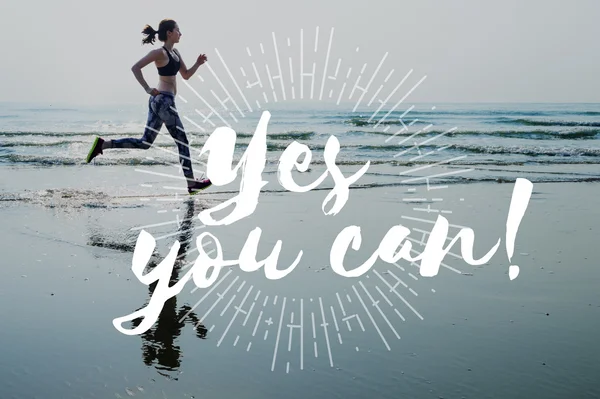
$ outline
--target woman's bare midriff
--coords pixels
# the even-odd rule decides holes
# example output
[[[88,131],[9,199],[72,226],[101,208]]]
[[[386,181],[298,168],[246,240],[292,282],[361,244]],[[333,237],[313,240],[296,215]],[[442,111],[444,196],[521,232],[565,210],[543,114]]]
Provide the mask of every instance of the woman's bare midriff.
[[[159,83],[157,89],[159,91],[165,91],[170,92],[176,95],[176,76],[159,76]]]

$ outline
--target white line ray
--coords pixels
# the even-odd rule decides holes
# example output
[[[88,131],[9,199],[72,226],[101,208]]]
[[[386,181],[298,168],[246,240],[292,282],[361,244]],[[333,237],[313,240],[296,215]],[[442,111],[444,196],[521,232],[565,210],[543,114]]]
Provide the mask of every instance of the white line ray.
[[[334,320],[336,330],[338,337],[338,339],[340,344],[343,344],[337,320],[333,306],[330,306],[331,311],[333,320]]]
[[[279,344],[281,329],[283,322],[283,318],[285,309],[286,301],[286,297],[284,297],[283,302],[282,309],[281,311],[279,324],[274,352],[271,369],[271,371],[274,371],[276,360],[277,352]]]
[[[196,94],[196,95],[211,111],[214,114],[224,123],[229,127],[231,128],[230,124],[205,100],[188,82],[184,80],[184,84],[191,90]],[[199,114],[201,115],[200,111],[196,109],[195,111]],[[214,125],[211,121],[207,119],[210,123]]]
[[[388,96],[385,100],[382,101],[380,105],[377,109],[371,116],[368,120],[367,122],[371,122],[375,116],[376,115],[380,112],[382,108],[386,105],[389,100],[402,85],[406,80],[411,74],[412,74],[413,70],[412,68],[404,77],[402,80],[394,89]]]
[[[175,220],[172,220],[174,221],[171,221],[159,223],[154,224],[131,228],[130,231],[135,231],[144,229],[149,228],[162,226],[176,223],[179,221]],[[184,222],[194,220],[195,216],[194,217],[181,220],[180,221],[180,222]]]
[[[365,292],[371,300],[373,304],[373,305],[379,312],[390,328],[394,333],[396,335],[397,339],[400,339],[400,335],[398,334],[396,330],[390,322],[383,311],[382,311],[378,305],[378,301],[375,301],[371,294],[370,293],[366,288],[362,282],[363,281],[359,281],[359,283]]]
[[[246,294],[243,298],[241,302],[238,307],[235,307],[236,311],[231,319],[224,332],[217,344],[217,348],[220,345],[228,332],[231,326],[240,312],[241,307],[243,306],[253,288],[251,285]]]
[[[389,274],[392,276],[400,283],[406,288],[408,288],[408,285],[398,277],[391,271],[389,271]]]
[[[191,123],[203,132],[202,135],[205,136],[206,134],[206,129],[205,129],[199,125],[194,121],[190,118],[186,116],[183,116],[183,118],[187,120],[187,121]]]
[[[424,158],[437,152],[438,152],[442,151],[451,147],[453,145],[448,145],[444,146],[435,150],[430,151],[424,154],[416,156],[408,160],[411,162],[413,162],[419,159]]]
[[[205,228],[207,226],[203,225],[201,225],[193,228],[188,229],[171,233],[161,236],[155,238],[156,242],[157,241],[167,238],[186,232],[193,231]]]
[[[334,28],[332,28],[330,34],[326,58],[323,71],[319,100],[322,100],[325,82],[327,74],[327,70],[329,61],[330,53],[332,42],[334,32]]]
[[[343,315],[344,317],[346,314],[346,313],[342,303],[341,299],[339,295],[340,294],[336,292],[336,296],[340,305]]]
[[[169,138],[177,144],[181,144],[188,148],[191,151],[195,151],[201,154],[201,150],[196,149],[192,147],[190,143],[185,143],[175,138],[166,132],[162,132],[151,127],[147,125],[144,127],[154,132],[158,135],[162,137]],[[172,154],[179,155],[179,153],[175,153],[163,148],[157,146],[153,146],[153,143],[148,142],[144,141],[142,142],[149,145],[152,147]],[[177,129],[185,134],[186,133],[185,129],[181,128],[180,126],[176,126]],[[187,157],[182,158],[193,160]]]
[[[404,126],[404,128],[399,130],[394,134],[385,140],[386,143],[393,139],[395,137],[402,132],[407,130],[406,126]],[[402,121],[402,118],[415,108],[414,104],[413,106],[412,104],[401,116],[400,114],[399,120]],[[409,123],[409,126],[413,126],[411,125],[415,122],[413,121]],[[402,144],[402,142],[398,143],[401,144]],[[403,125],[405,124],[403,123],[402,123]]]
[[[252,112],[252,109],[246,98],[243,93],[226,64],[221,55],[219,51],[215,47],[215,53],[216,51],[217,55],[223,64],[229,76],[232,80],[235,86],[242,97],[247,106],[249,111]]]
[[[421,129],[412,134],[413,135],[408,136],[401,141],[398,142],[397,145],[401,145],[415,137],[423,132],[425,132],[430,129],[433,125],[434,124],[429,124]],[[417,120],[415,120],[410,122],[408,126],[412,126]],[[402,130],[398,132],[396,133],[398,133],[402,131]],[[412,149],[414,146],[410,148]],[[400,153],[400,155],[402,154],[404,153]]]
[[[390,306],[393,306],[393,304],[387,297],[379,287],[380,286],[376,286],[377,291],[380,293],[380,294],[386,301]]]
[[[458,127],[454,127],[450,129],[435,136],[420,143],[419,144],[419,145],[423,145],[435,140],[447,134],[448,133],[455,131],[457,128]]]
[[[247,322],[247,321],[250,316],[255,305],[255,303],[254,301],[251,305],[250,309],[249,309],[243,322],[242,326],[245,326]]]
[[[356,295],[363,306],[367,314],[377,331],[380,337],[384,343],[389,352],[391,349],[382,333],[375,321],[373,317],[369,311],[360,295],[354,285],[352,287]]]
[[[275,34],[276,33],[272,32],[273,44],[274,44],[275,54],[277,62],[280,83],[283,99],[283,101],[286,101],[286,95],[284,86],[284,82],[282,70],[279,55],[276,39]]]
[[[303,370],[304,360],[303,351],[304,353],[304,344],[303,340],[304,332],[304,319],[303,315],[304,310],[303,305],[303,298],[301,298],[300,303],[300,324],[301,328],[300,335],[300,350],[301,354],[300,361],[300,369]]]
[[[183,180],[187,180],[186,178],[182,176],[178,176],[169,174],[167,174],[140,169],[135,169],[136,172],[140,172],[149,174],[162,177],[166,177]]]
[[[322,315],[323,324],[322,324],[325,334],[326,342],[330,364],[331,367],[333,367],[333,363],[330,345],[327,328],[328,325],[325,320],[325,315],[323,306],[322,299],[323,298],[319,297],[319,301]]]
[[[418,177],[403,180],[402,183],[410,182],[418,180],[426,179],[430,179],[447,176],[470,172],[475,170],[472,168],[468,169],[464,169],[450,172],[441,173],[433,175],[428,176]]]
[[[405,319],[401,313],[395,308],[394,309],[395,313],[403,320],[401,321],[405,321]]]
[[[410,95],[426,78],[426,76],[424,76],[417,84],[410,89],[408,93],[406,93],[404,97],[395,104],[388,112],[375,126],[376,127],[383,121]]]
[[[234,294],[224,308],[220,314],[220,316],[223,316],[224,314],[228,309],[233,301],[235,300],[236,296],[235,294]],[[217,346],[219,346],[218,344]]]
[[[242,117],[245,117],[245,115],[231,95],[219,78],[210,65],[210,63],[206,62],[208,63],[205,63],[209,70],[215,78],[225,93],[232,102]]]
[[[423,170],[437,166],[450,163],[451,162],[465,158],[467,157],[465,156],[460,156],[458,157],[457,157],[431,164],[401,172],[400,171],[399,175],[404,175],[418,171]]]
[[[311,311],[312,328],[313,335],[313,339],[316,339],[316,329],[315,324],[314,313],[312,312]]]
[[[383,278],[377,271],[374,271],[375,274],[390,288],[390,292],[392,292],[396,294],[421,320],[425,320],[423,318],[402,296],[390,285],[388,281]]]
[[[184,315],[179,321],[179,323],[180,323],[192,312],[203,302],[206,297],[211,294],[213,290],[217,288],[229,275],[232,271],[233,270],[229,270],[216,284],[212,286],[210,290]]]
[[[377,75],[378,74],[380,69],[383,64],[389,53],[390,52],[386,52],[376,69],[371,78],[364,89],[362,94],[355,105],[352,112],[355,112],[362,100],[365,95],[368,91],[374,79]]]
[[[203,322],[206,318],[223,298],[224,298],[227,293],[239,278],[239,276],[236,276],[235,278],[228,286],[222,294],[218,294],[218,298],[199,321],[198,324]]]
[[[252,335],[254,337],[257,330],[263,314],[263,311],[261,310],[257,319]]]

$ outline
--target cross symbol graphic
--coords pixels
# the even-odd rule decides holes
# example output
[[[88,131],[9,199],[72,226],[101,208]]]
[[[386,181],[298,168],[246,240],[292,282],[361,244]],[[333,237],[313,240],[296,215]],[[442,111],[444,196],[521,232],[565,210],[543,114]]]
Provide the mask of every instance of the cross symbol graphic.
[[[272,318],[271,317],[268,319],[264,321],[269,325],[269,326],[273,324]]]

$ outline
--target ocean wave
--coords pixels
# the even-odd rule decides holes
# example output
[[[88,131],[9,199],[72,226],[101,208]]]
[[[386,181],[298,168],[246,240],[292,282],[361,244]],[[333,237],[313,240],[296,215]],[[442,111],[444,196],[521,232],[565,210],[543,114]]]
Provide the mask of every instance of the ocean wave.
[[[347,124],[360,127],[361,126],[366,126],[379,124],[380,125],[401,125],[399,126],[408,125],[410,122],[412,125],[421,124],[426,124],[431,123],[426,121],[413,119],[409,120],[391,120],[379,121],[384,116],[382,115],[379,117],[375,117],[371,120],[362,118],[354,118],[345,120],[343,124]]]
[[[466,131],[457,130],[450,132],[447,130],[433,130],[418,133],[415,137],[427,137],[439,135],[443,133],[448,137],[461,136],[493,136],[511,138],[517,138],[537,140],[550,140],[573,139],[596,139],[600,134],[600,129],[589,128],[583,129],[565,131],[543,130],[531,130],[527,131],[511,130],[500,130],[490,131],[480,130]],[[358,130],[350,130],[346,133],[353,134],[369,134],[391,136],[397,136],[400,141],[403,137],[415,135],[415,132],[404,132],[400,134],[396,134],[392,132],[364,131]]]
[[[140,132],[131,133],[127,133],[91,131],[29,131],[15,130],[13,131],[0,131],[0,137],[10,137],[33,136],[55,137],[84,136],[104,136],[108,137],[115,136],[120,136],[127,135],[131,135],[131,137],[142,137]]]
[[[141,134],[133,133],[67,132],[0,132],[0,136],[11,140],[0,141],[0,147],[53,147],[74,144],[90,145],[92,136],[99,136],[109,139],[129,137],[140,138]],[[432,130],[413,136],[419,139],[433,137],[444,133],[445,137],[487,136],[502,138],[512,138],[532,140],[590,140],[600,138],[600,129],[592,128],[560,131],[546,130],[538,130],[520,131],[516,130],[496,131],[458,131],[449,132],[441,130]],[[286,148],[290,141],[299,140],[311,140],[319,134],[314,131],[289,131],[291,132],[267,133],[267,145],[270,150],[282,150]],[[412,133],[397,134],[385,132],[358,130],[349,130],[344,133],[335,135],[340,139],[345,135],[368,135],[395,136],[394,141],[399,142],[406,137],[415,135]],[[253,134],[241,132],[235,134],[240,141],[235,144],[241,148],[245,148]],[[376,149],[380,148],[384,151],[399,148],[392,145],[371,146],[349,145],[344,144],[344,147],[361,147],[365,149]],[[193,138],[192,147],[200,148],[204,145],[206,136],[198,137],[193,133],[189,133],[188,137]],[[324,145],[307,143],[313,149],[323,149]],[[163,147],[170,147],[171,143],[155,143],[154,146]],[[55,141],[43,141],[39,138],[55,139]],[[167,132],[162,132],[163,136],[169,137]]]
[[[518,177],[471,177],[456,175],[455,176],[435,179],[435,185],[450,185],[476,183],[515,183]],[[527,179],[533,183],[585,183],[600,182],[600,177],[590,177],[566,176],[562,177],[554,176],[527,176]],[[430,184],[426,178],[417,180],[411,179],[411,182],[389,182],[377,183],[355,184],[349,188],[353,189],[363,189],[387,187],[408,186],[416,185],[423,186]],[[413,204],[417,201],[412,201]]]
[[[594,155],[589,155],[582,157],[573,152],[552,150],[542,151],[523,151],[519,153],[513,150],[505,148],[496,149],[487,147],[479,148],[474,148],[463,149],[463,153],[501,155],[510,153],[523,156],[527,156],[531,158],[516,158],[512,157],[496,158],[484,158],[473,156],[466,156],[458,160],[456,154],[452,155],[448,154],[444,155],[443,160],[455,158],[450,164],[458,166],[484,166],[488,167],[507,166],[540,165],[600,165],[600,151],[596,151]],[[48,156],[7,153],[0,149],[0,164],[19,165],[27,165],[43,167],[68,166],[78,166],[85,165],[85,153],[80,157],[60,156],[54,155]],[[416,159],[412,156],[382,159],[370,159],[366,157],[359,159],[336,159],[336,165],[343,167],[362,166],[369,162],[372,166],[383,165],[398,167],[410,167],[424,165],[430,165],[441,159],[434,160],[426,157]],[[147,158],[142,156],[136,157],[102,158],[93,166],[173,166],[177,159],[174,154],[172,159]],[[280,158],[276,157],[266,160],[267,169],[277,166]],[[311,161],[311,165],[320,167],[326,164],[322,158],[315,157]],[[233,166],[241,160],[239,154],[233,158]]]
[[[466,116],[487,117],[499,118],[508,117],[553,117],[565,115],[580,116],[600,116],[600,111],[586,110],[577,110],[573,111],[563,110],[518,110],[496,109],[452,109],[446,110],[439,107],[434,110],[428,109],[420,109],[416,108],[407,113],[406,110],[395,110],[388,115],[386,119],[395,119],[401,117],[405,120],[412,119],[418,117],[453,116],[457,116],[462,117]],[[313,118],[326,119],[332,121],[326,123],[334,123],[341,120],[348,122],[354,120],[362,120],[371,118],[378,120],[387,114],[388,110],[382,110],[377,113],[364,111],[347,112],[331,115],[318,115]]]
[[[580,156],[591,157],[600,157],[600,148],[577,148],[567,147],[557,148],[535,147],[527,147],[515,146],[511,147],[501,146],[459,145],[452,145],[449,147],[463,151],[484,154],[514,154],[530,156],[541,156],[564,157],[576,157]]]
[[[461,153],[496,154],[502,155],[549,156],[574,157],[578,156],[591,157],[600,157],[600,148],[594,148],[578,146],[531,146],[499,144],[494,145],[488,144],[471,144],[466,142],[437,144],[432,141],[428,144],[416,146],[412,143],[400,144],[372,144],[368,143],[362,144],[342,143],[342,153],[340,158],[345,156],[360,157],[375,157],[380,158],[386,154],[395,153],[410,153],[406,156],[414,156],[417,151],[424,154],[439,156],[442,152]],[[10,156],[34,156],[34,154],[28,154],[26,148],[38,148],[69,146],[74,145],[87,148],[82,153],[87,151],[88,142],[71,140],[69,141],[62,140],[50,142],[32,142],[8,141],[0,144],[0,149],[10,153],[9,155],[0,155],[0,159]],[[267,150],[269,154],[274,155],[284,151],[289,146],[289,142],[267,141]],[[314,155],[321,156],[326,146],[324,143],[308,143],[308,147]],[[168,148],[173,150],[176,155],[175,144],[171,142],[155,142],[151,148],[161,149]],[[249,142],[236,142],[234,154],[239,155],[248,149]],[[198,141],[192,143],[189,147],[199,150],[204,146],[204,142]],[[120,151],[133,151],[129,149],[116,149]],[[24,149],[21,151],[13,150],[20,147]]]
[[[121,138],[131,137],[138,138],[142,138],[143,131],[127,132],[112,132],[90,131],[25,131],[17,130],[15,131],[0,131],[0,137],[11,137],[34,136],[50,137],[95,136]],[[309,139],[315,135],[315,131],[294,131],[267,133],[267,139],[282,140],[297,139],[302,140]],[[253,137],[254,133],[240,132],[236,132],[236,136],[242,138],[249,138]],[[189,129],[186,134],[191,135],[203,134]],[[168,131],[162,131],[160,134],[169,135]]]
[[[5,154],[0,151],[0,163],[19,164],[28,164],[40,166],[64,166],[85,165],[85,153],[80,157],[53,156],[27,155],[11,153]],[[162,160],[154,158],[149,159],[145,157],[102,158],[97,165],[102,166],[167,166],[175,164],[176,160],[176,155],[171,159]],[[382,165],[386,164],[395,165],[409,165],[420,164],[420,162],[413,162],[403,163],[392,160],[370,160],[370,165]],[[349,160],[337,159],[336,164],[342,166],[364,165],[369,160]],[[325,165],[325,161],[321,159],[311,159],[311,165]],[[266,161],[267,165],[273,166],[279,164],[279,158],[275,159],[270,159]],[[235,165],[240,161],[240,157],[234,157],[233,162]],[[429,162],[421,162],[426,165]]]
[[[5,154],[0,153],[0,163],[32,164],[42,166],[69,166],[85,164],[85,153],[80,158],[61,156],[51,156],[29,155],[11,153]],[[129,165],[133,166],[142,165],[171,165],[175,162],[162,161],[154,159],[148,159],[144,157],[138,157],[134,158],[125,158],[109,159],[105,158],[102,160],[102,164],[109,165]]]
[[[575,121],[553,120],[541,120],[518,118],[520,119],[511,119],[503,122],[505,123],[521,125],[530,126],[557,126],[580,127],[600,127],[600,122],[594,121]]]
[[[522,110],[496,108],[498,109],[473,109],[475,108],[463,109],[459,108],[455,109],[444,109],[442,105],[434,110],[428,109],[419,109],[416,107],[406,115],[465,115],[488,116],[498,116],[502,115],[517,116],[545,116],[568,115],[584,115],[593,116],[600,115],[600,111],[590,110],[566,110],[562,109],[546,110],[520,109]],[[405,114],[405,110],[394,110],[389,116]],[[386,110],[381,110],[378,114],[388,113]],[[365,112],[361,113],[369,116],[373,113]],[[356,114],[348,113],[346,114],[352,117]]]
[[[277,133],[267,133],[267,139],[285,140],[290,139],[301,139],[303,140],[312,138],[316,133],[313,131],[289,131],[291,132]],[[244,137],[251,137],[255,134],[250,134],[244,133]]]
[[[11,111],[34,112],[53,112],[60,111],[58,112],[71,111],[80,111],[77,109],[71,108],[67,108],[51,107],[51,106],[47,108],[27,108],[15,109],[11,109]]]
[[[79,144],[79,143],[83,144],[83,142],[75,141],[69,141],[61,140],[63,141],[47,142],[21,142],[23,141],[4,142],[0,143],[0,147],[5,147],[3,148],[12,147],[51,147],[67,145],[74,144]]]
[[[600,156],[600,148],[561,147],[563,148],[535,147],[512,146],[496,145],[471,145],[467,144],[429,145],[419,145],[418,147],[412,144],[395,145],[363,144],[343,144],[342,146],[345,150],[355,152],[363,152],[364,157],[374,152],[379,153],[396,152],[414,149],[419,150],[423,153],[447,150],[452,150],[460,152],[470,152],[494,154],[517,154],[533,156],[545,155],[548,156]],[[282,151],[287,148],[287,144],[283,143],[271,143],[267,142],[267,147],[268,151]],[[325,145],[315,143],[308,145],[311,151],[319,153],[325,150]],[[244,150],[248,144],[238,144],[237,150]]]
[[[448,150],[460,153],[497,154],[502,155],[550,156],[559,157],[576,157],[580,156],[587,157],[600,157],[600,148],[562,147],[542,147],[538,146],[532,147],[516,146],[494,145],[488,145],[450,144],[446,146],[431,145],[415,147],[414,145],[391,145],[387,146],[373,145],[344,146],[345,148],[363,150],[370,150],[383,152],[392,151],[400,151],[414,149],[411,153],[413,156],[417,149],[422,153],[431,153],[444,150]]]
[[[460,153],[468,152],[475,153],[538,156],[561,156],[570,157],[579,156],[596,157],[600,156],[600,148],[562,147],[543,147],[537,146],[533,147],[496,145],[457,144],[439,145],[420,145],[417,147],[411,144],[409,145],[344,145],[343,147],[349,150],[363,150],[379,152],[394,152],[415,149],[411,153],[413,156],[417,149],[422,153],[431,153],[441,151],[453,150]],[[324,146],[310,146],[314,150],[324,149]],[[368,152],[363,155],[367,156]]]

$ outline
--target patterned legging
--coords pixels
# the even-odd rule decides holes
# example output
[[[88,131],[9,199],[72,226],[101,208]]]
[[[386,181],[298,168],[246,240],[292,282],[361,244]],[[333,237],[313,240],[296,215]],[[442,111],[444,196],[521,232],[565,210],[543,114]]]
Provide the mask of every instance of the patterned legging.
[[[112,140],[112,148],[125,148],[148,149],[150,148],[158,135],[163,123],[168,131],[175,141],[178,148],[180,162],[185,178],[193,179],[193,174],[188,141],[180,118],[176,109],[174,95],[169,92],[160,92],[160,95],[149,97],[148,110],[148,119],[142,138],[125,138]]]

